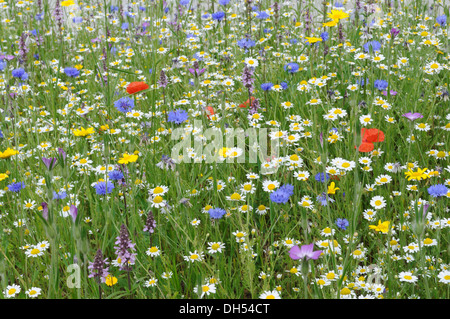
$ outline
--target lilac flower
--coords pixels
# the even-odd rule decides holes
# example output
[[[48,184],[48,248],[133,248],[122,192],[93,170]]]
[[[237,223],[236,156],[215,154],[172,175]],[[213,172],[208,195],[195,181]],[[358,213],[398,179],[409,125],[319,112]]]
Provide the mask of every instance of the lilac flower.
[[[188,119],[188,114],[185,110],[181,109],[178,109],[174,111],[170,111],[168,115],[168,122],[173,122],[176,124],[180,124],[184,122]]]
[[[119,112],[125,113],[129,112],[135,107],[134,104],[134,100],[130,98],[126,97],[124,97],[114,102],[114,105]]]
[[[296,245],[291,248],[289,252],[290,256],[293,260],[304,259],[308,260],[311,259],[317,260],[322,253],[322,251],[313,251],[314,247],[314,243],[312,243],[308,245],[302,245],[300,249],[300,247]]]
[[[346,230],[349,225],[349,223],[347,219],[338,218],[335,223],[336,223],[337,227],[338,227],[343,230]]]
[[[120,265],[120,269],[126,271],[131,271],[131,267],[135,262],[136,255],[135,250],[135,245],[129,238],[128,230],[124,224],[121,224],[120,235],[115,239],[117,239],[115,243],[118,246],[114,246],[117,257],[121,261]]]
[[[168,169],[174,170],[176,165],[174,160],[167,155],[162,155],[161,161],[155,165],[158,167],[165,170],[170,170]]]
[[[437,184],[437,185],[430,186],[428,189],[428,193],[433,197],[438,198],[436,197],[441,197],[446,196],[449,191],[450,193],[450,191],[445,185],[441,184]]]
[[[253,92],[254,88],[253,84],[255,80],[253,77],[253,70],[250,68],[246,66],[245,66],[243,70],[242,77],[242,82],[245,87],[250,91],[248,92]]]
[[[219,219],[223,217],[226,213],[226,211],[224,209],[220,208],[212,208],[207,211],[212,219]]]
[[[4,62],[0,61],[0,71],[3,71],[5,68],[7,64],[8,63]]]
[[[106,278],[109,274],[108,269],[109,271],[109,267],[104,267],[108,264],[107,259],[103,259],[103,255],[101,250],[100,248],[97,252],[93,262],[87,267],[90,271],[88,278],[96,278],[98,283],[102,282],[103,284],[106,280]]]
[[[156,222],[153,215],[152,211],[150,210],[147,217],[146,223],[143,230],[145,232],[149,232],[150,234],[154,233],[154,231],[156,227]]]
[[[166,88],[168,84],[168,81],[167,76],[166,76],[164,71],[162,70],[161,69],[160,78],[158,81],[158,85],[163,88]]]
[[[114,184],[109,181],[107,181],[107,183],[103,181],[99,182],[97,182],[94,187],[95,188],[98,195],[105,195],[111,193],[114,188]]]
[[[420,113],[413,113],[409,112],[402,115],[402,116],[407,118],[408,120],[413,121],[420,118],[423,118],[423,115]]]
[[[206,70],[205,68],[199,69],[199,65],[197,61],[195,61],[193,67],[194,68],[189,68],[189,72],[197,77],[204,73]]]

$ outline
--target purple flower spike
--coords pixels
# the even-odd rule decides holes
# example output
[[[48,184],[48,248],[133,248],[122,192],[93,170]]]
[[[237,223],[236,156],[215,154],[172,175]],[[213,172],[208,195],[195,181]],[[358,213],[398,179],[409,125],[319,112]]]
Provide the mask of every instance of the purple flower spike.
[[[392,38],[395,39],[395,38],[400,32],[400,30],[395,28],[392,28],[390,31]]]
[[[405,117],[411,121],[413,121],[420,118],[423,118],[423,115],[420,113],[414,113],[408,112],[410,113],[406,113],[401,116]]]
[[[72,217],[73,221],[74,222],[75,222],[78,214],[78,210],[76,206],[75,205],[71,205],[70,208],[70,213]]]
[[[291,258],[295,260],[301,259],[305,259],[306,257],[306,260],[312,259],[317,260],[322,253],[322,251],[313,251],[314,245],[312,242],[310,245],[302,245],[300,249],[297,245],[292,247],[289,252]]]
[[[64,162],[65,162],[67,155],[67,154],[62,148],[58,148],[58,152],[59,154],[62,158]]]

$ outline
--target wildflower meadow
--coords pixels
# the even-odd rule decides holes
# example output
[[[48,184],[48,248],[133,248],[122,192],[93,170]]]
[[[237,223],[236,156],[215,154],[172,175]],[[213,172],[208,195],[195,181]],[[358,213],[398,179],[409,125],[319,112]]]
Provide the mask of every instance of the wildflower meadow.
[[[0,299],[450,299],[450,69],[450,0],[343,0],[339,1],[285,0],[54,0],[0,0]]]

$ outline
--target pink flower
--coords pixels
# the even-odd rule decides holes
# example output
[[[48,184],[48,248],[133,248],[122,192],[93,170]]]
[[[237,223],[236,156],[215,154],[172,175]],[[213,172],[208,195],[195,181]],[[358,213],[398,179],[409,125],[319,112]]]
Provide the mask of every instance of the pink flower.
[[[300,247],[296,245],[291,248],[289,252],[291,258],[295,260],[302,259],[306,258],[306,260],[312,259],[317,260],[322,253],[322,251],[313,251],[314,245],[313,243],[312,243],[308,245],[304,245]]]

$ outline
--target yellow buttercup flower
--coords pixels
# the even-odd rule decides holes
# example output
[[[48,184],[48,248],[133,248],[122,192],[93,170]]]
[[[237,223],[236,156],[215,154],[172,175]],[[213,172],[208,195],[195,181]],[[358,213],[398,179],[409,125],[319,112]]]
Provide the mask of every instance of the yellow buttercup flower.
[[[138,158],[138,155],[130,154],[128,154],[127,152],[123,154],[123,157],[119,159],[118,163],[121,164],[127,164],[132,162],[136,162]]]
[[[85,137],[89,135],[94,133],[95,131],[93,127],[87,128],[89,129],[84,129],[82,126],[81,128],[73,131],[73,134],[76,136]]]
[[[70,6],[75,5],[75,4],[74,0],[65,0],[67,1],[62,1],[60,4],[61,6],[66,7]]]
[[[327,193],[330,194],[335,194],[336,191],[340,189],[340,188],[335,187],[335,183],[334,182],[330,182],[332,183],[328,186],[328,190]]]
[[[405,173],[406,177],[407,179],[408,177],[408,181],[412,180],[416,180],[420,181],[421,179],[425,179],[429,177],[428,175],[424,173],[429,168],[425,168],[421,170],[419,167],[415,173],[410,167],[408,171],[408,172]]]
[[[342,10],[332,10],[331,12],[327,14],[329,18],[331,18],[333,20],[340,21],[338,20],[344,19],[349,17],[349,14],[348,14]]]
[[[4,152],[0,152],[0,158],[2,159],[6,159],[10,157],[19,153],[19,151],[9,148],[7,148]]]
[[[388,221],[381,222],[381,220],[379,220],[378,225],[369,225],[370,230],[371,229],[373,229],[377,232],[381,232],[385,234],[388,233],[389,229],[389,226],[390,222]]]
[[[324,23],[323,24],[324,27],[333,27],[337,25],[338,21],[339,20],[331,20],[331,21]]]
[[[108,275],[105,279],[105,281],[106,285],[111,286],[115,285],[117,282],[118,281],[117,278],[111,275]]]
[[[312,37],[305,37],[305,39],[307,39],[309,43],[314,44],[312,43],[321,42],[322,40],[322,38]]]
[[[5,179],[10,177],[8,175],[4,173],[0,173],[0,181],[4,180]]]

